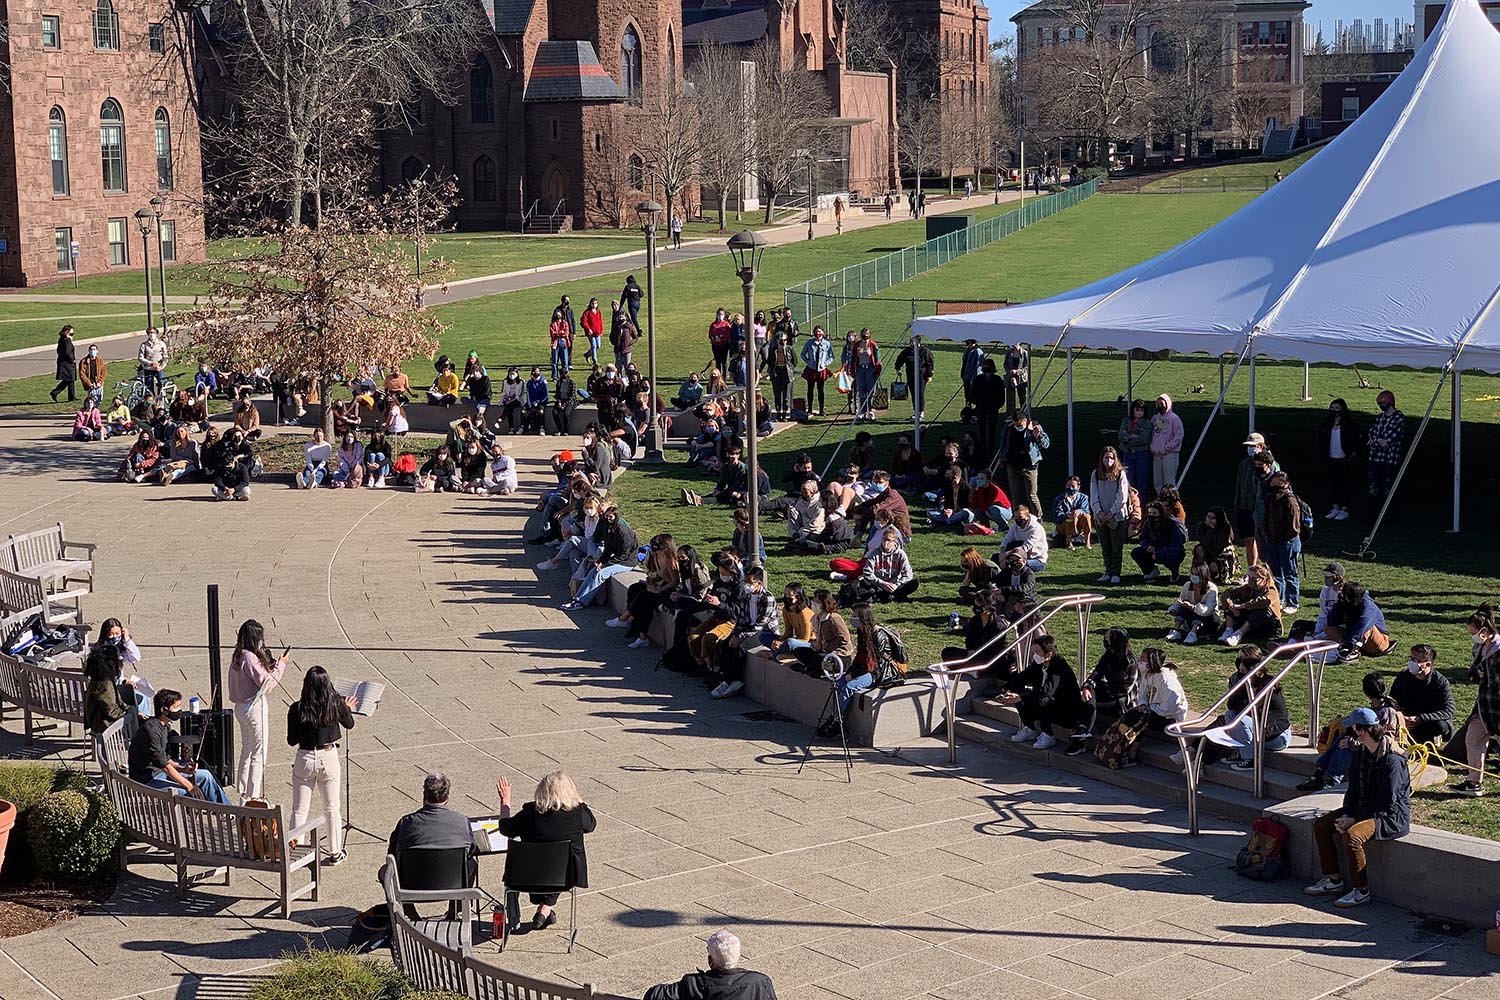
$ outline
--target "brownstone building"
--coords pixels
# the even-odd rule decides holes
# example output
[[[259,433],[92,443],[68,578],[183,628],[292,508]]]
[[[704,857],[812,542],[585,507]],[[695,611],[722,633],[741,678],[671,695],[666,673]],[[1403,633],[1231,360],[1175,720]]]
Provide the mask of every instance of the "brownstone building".
[[[0,50],[9,69],[9,88],[0,97],[0,285],[25,286],[72,277],[74,263],[80,275],[143,267],[143,241],[134,213],[159,198],[162,255],[169,262],[203,259],[202,177],[197,126],[182,74],[183,60],[173,33],[168,0],[0,0],[10,31]],[[156,222],[152,220],[148,259],[154,268],[158,260]]]
[[[968,111],[985,107],[988,88],[989,35],[990,15],[987,7],[975,0],[889,0],[898,23],[907,33],[904,48],[909,54],[902,81],[903,98],[937,96],[941,98],[945,114]]]
[[[463,201],[458,210],[458,224],[465,229],[567,228],[618,224],[649,186],[640,140],[653,121],[647,109],[682,73],[680,0],[483,0],[495,37],[470,68],[465,100],[451,108],[425,96],[416,125],[382,133],[381,182],[394,185],[427,169],[457,175]]]

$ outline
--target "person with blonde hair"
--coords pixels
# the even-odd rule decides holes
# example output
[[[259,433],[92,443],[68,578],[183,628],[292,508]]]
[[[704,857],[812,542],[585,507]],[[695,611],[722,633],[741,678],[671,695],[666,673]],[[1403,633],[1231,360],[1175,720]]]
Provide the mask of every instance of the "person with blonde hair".
[[[525,842],[542,843],[570,842],[571,848],[566,883],[569,887],[588,888],[588,880],[584,836],[597,828],[597,822],[574,782],[566,772],[559,770],[544,775],[537,784],[533,800],[522,807],[519,813],[512,815],[512,787],[503,775],[497,782],[497,792],[501,800],[500,831],[504,836]],[[532,930],[540,931],[556,923],[554,908],[559,897],[558,893],[534,894],[529,899],[538,908],[532,920]]]

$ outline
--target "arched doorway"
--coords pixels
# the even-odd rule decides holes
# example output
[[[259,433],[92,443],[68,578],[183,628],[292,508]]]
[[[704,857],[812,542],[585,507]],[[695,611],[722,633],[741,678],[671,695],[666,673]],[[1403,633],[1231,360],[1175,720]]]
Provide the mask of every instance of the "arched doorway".
[[[549,172],[545,182],[545,189],[544,206],[551,212],[555,212],[558,206],[563,202],[565,195],[565,181],[561,171],[554,169]]]

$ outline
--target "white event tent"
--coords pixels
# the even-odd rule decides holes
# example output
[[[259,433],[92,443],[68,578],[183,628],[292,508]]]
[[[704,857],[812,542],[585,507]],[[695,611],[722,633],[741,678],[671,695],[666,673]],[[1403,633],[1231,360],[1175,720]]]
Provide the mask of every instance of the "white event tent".
[[[1453,377],[1454,530],[1458,530],[1460,373],[1464,369],[1500,373],[1500,107],[1500,35],[1475,0],[1453,0],[1437,28],[1403,74],[1362,116],[1294,173],[1234,215],[1172,250],[1104,280],[1034,303],[964,315],[918,318],[912,333],[927,337],[1052,344],[1055,349],[1092,348],[1233,354],[1250,366],[1250,422],[1254,426],[1254,358],[1436,368]],[[1069,463],[1072,467],[1071,356],[1069,360]]]

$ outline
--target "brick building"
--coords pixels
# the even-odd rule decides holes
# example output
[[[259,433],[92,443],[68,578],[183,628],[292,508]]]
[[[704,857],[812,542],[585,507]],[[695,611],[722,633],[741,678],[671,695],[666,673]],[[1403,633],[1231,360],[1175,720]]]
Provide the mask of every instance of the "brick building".
[[[859,192],[868,198],[899,187],[897,127],[897,79],[894,65],[881,72],[855,71],[846,67],[846,29],[843,6],[833,0],[807,0],[792,5],[778,0],[682,0],[685,48],[689,65],[700,47],[712,44],[748,51],[765,37],[774,39],[784,64],[802,69],[823,85],[832,112],[819,144],[819,172],[816,184],[820,199],[830,202],[837,193]],[[747,177],[745,190],[730,198],[752,208],[758,201],[755,180]],[[794,193],[805,194],[806,183],[794,174]],[[752,79],[747,69],[747,88]]]
[[[1447,6],[1447,0],[1414,0],[1414,17],[1416,32],[1415,45],[1420,46],[1434,30]],[[1500,29],[1500,0],[1481,0],[1480,6],[1484,9],[1492,22]]]
[[[380,180],[390,186],[430,168],[458,176],[462,200],[457,223],[465,229],[521,228],[524,222],[556,228],[614,225],[634,219],[630,209],[650,185],[640,147],[642,134],[653,124],[647,108],[682,73],[680,0],[482,0],[494,27],[494,37],[470,68],[465,100],[450,108],[424,96],[416,124],[382,133]]]
[[[1198,148],[1185,152],[1197,156],[1211,155],[1215,145],[1244,140],[1250,134],[1259,135],[1270,118],[1294,125],[1304,111],[1304,11],[1311,5],[1303,0],[1211,0],[1222,34],[1220,50],[1226,54],[1221,67],[1225,109],[1196,133]],[[1018,69],[1029,121],[1043,97],[1025,90],[1037,81],[1027,67],[1046,58],[1051,48],[1079,43],[1075,30],[1059,18],[1054,0],[1041,0],[1018,12],[1012,19],[1016,26]],[[1135,44],[1143,67],[1149,74],[1157,71],[1156,56],[1170,50],[1156,45],[1165,27],[1165,22],[1141,24]],[[1124,155],[1130,145],[1139,156],[1153,150],[1160,155],[1171,155],[1179,150],[1176,136],[1115,136],[1128,142],[1117,151]],[[1082,154],[1083,137],[1064,136],[1059,142],[1064,160]],[[1119,32],[1107,13],[1097,30]],[[1106,0],[1106,4],[1120,4],[1122,11],[1125,0]]]
[[[944,142],[955,136],[973,146],[986,145],[981,139],[989,87],[989,33],[990,17],[988,8],[975,0],[888,0],[894,16],[906,35],[902,48],[906,55],[901,68],[902,101],[913,106],[928,98],[939,96],[945,125]],[[956,156],[945,158],[956,166],[964,162]]]
[[[142,237],[133,213],[160,197],[163,254],[169,262],[203,259],[202,175],[196,119],[192,112],[166,0],[3,0],[10,36],[0,47],[9,70],[10,88],[0,92],[0,259],[0,286],[34,285],[72,276],[71,244],[78,243],[77,270],[81,275],[142,267]],[[150,264],[158,263],[155,227],[149,241]]]

